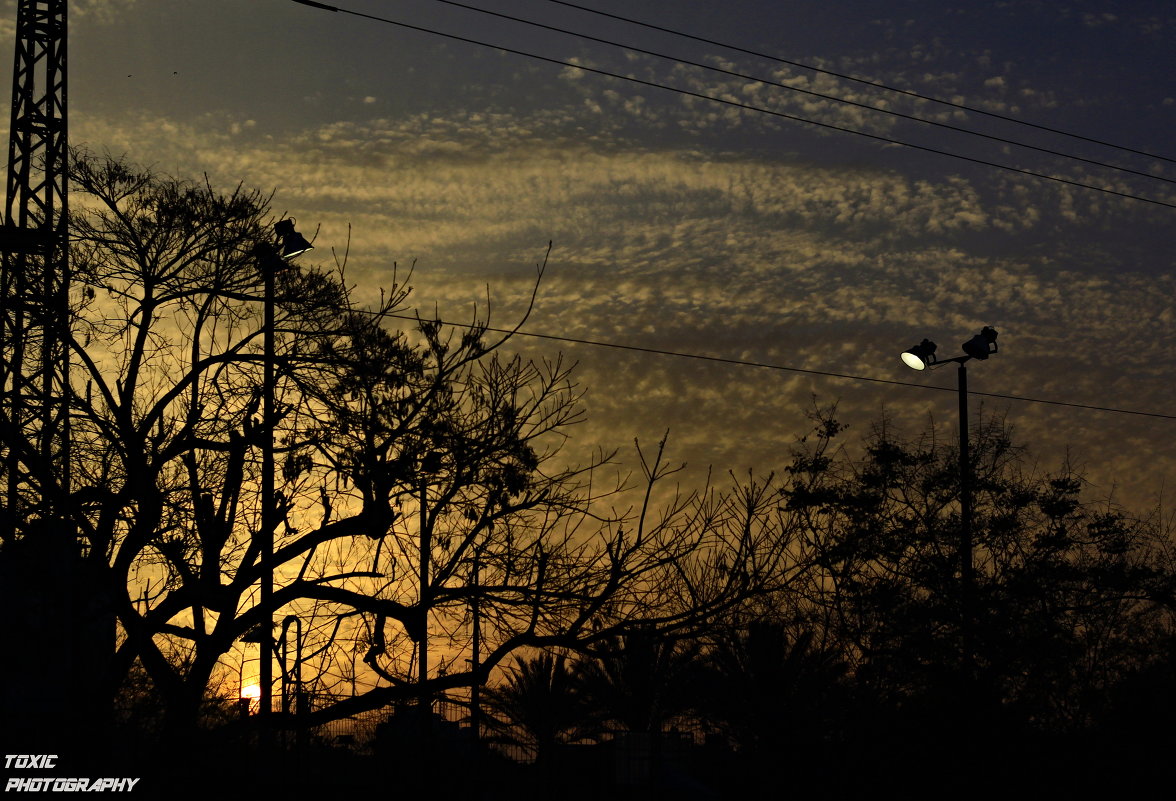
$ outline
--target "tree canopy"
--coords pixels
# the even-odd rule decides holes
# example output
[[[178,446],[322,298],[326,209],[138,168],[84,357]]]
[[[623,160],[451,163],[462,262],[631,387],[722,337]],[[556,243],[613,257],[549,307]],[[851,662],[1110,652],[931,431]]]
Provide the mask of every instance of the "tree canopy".
[[[1159,518],[1136,518],[1109,502],[1087,499],[1081,477],[1066,465],[1051,474],[1030,470],[1004,421],[996,417],[973,427],[970,469],[974,484],[972,587],[963,587],[959,561],[960,523],[958,450],[931,429],[915,440],[902,440],[885,421],[874,427],[857,458],[835,444],[842,427],[828,417],[820,418],[815,437],[796,452],[782,496],[791,514],[799,516],[816,565],[805,598],[808,618],[841,641],[859,682],[898,707],[923,710],[934,718],[959,716],[960,693],[973,695],[987,717],[1000,717],[1002,724],[1069,731],[1087,726],[1094,709],[1121,677],[1147,664],[1153,658],[1141,644],[1173,631],[1173,542]],[[961,685],[961,670],[975,674]]]
[[[266,195],[240,186],[225,194],[210,185],[160,176],[122,161],[79,153],[71,164],[75,211],[70,221],[73,270],[70,518],[118,633],[103,681],[110,693],[140,664],[178,727],[192,726],[210,682],[257,629],[292,615],[299,639],[279,668],[288,679],[295,659],[317,721],[484,681],[497,664],[525,645],[577,647],[639,627],[691,630],[791,575],[786,533],[777,522],[713,489],[675,496],[666,508],[652,509],[649,492],[672,477],[661,446],[642,455],[645,502],[615,508],[612,499],[623,485],[604,450],[586,464],[570,464],[560,447],[582,414],[573,367],[558,357],[531,359],[506,353],[511,334],[491,334],[483,317],[458,330],[422,316],[405,326],[410,276],[393,271],[377,302],[361,306],[345,275],[346,261],[327,267],[279,265],[263,257],[272,221]],[[264,270],[281,267],[274,276],[276,417],[269,426],[263,415]],[[273,562],[264,561],[260,445],[274,441],[278,465]],[[482,644],[473,667],[465,664],[476,611]],[[275,591],[264,604],[258,586],[272,571]]]

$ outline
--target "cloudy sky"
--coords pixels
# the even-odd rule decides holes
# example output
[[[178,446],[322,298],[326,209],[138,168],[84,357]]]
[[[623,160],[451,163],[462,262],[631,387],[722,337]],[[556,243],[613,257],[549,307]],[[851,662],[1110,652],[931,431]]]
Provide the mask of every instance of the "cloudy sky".
[[[951,389],[955,369],[915,373],[898,361],[898,352],[928,336],[948,358],[986,323],[1000,329],[1000,355],[968,370],[974,391],[1170,415],[1176,366],[1173,224],[1176,219],[1176,10],[1168,0],[965,2],[917,0],[579,0],[580,5],[730,45],[704,43],[543,0],[469,0],[467,4],[628,45],[612,46],[429,0],[334,0],[340,8],[542,56],[546,61],[347,13],[332,13],[286,0],[78,0],[71,4],[70,100],[71,140],[176,174],[275,189],[275,211],[292,214],[325,261],[351,237],[350,275],[370,294],[400,265],[415,262],[414,304],[461,321],[491,293],[494,324],[511,324],[550,240],[555,243],[529,332]],[[587,421],[574,432],[573,447],[630,447],[635,436],[651,443],[670,427],[672,455],[690,463],[692,474],[780,470],[814,403],[834,403],[856,439],[884,414],[911,435],[932,420],[949,440],[955,434],[955,396],[950,392],[522,337],[518,349],[536,359],[562,352],[579,363]],[[973,413],[1006,416],[1045,468],[1069,456],[1102,492],[1143,508],[1176,491],[1176,420],[975,396]],[[1087,137],[1079,139],[837,78],[836,72]],[[874,107],[987,134],[991,140],[863,108]],[[0,30],[10,42],[16,0],[4,0]],[[639,84],[567,65],[630,76]],[[1015,170],[1047,174],[1073,183],[1043,180]]]

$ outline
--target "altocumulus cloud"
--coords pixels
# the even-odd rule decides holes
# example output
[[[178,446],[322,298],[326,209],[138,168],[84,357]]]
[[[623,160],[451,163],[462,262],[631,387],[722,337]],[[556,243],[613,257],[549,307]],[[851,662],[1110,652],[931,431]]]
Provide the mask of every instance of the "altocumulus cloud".
[[[161,119],[89,121],[82,132],[89,140],[188,176],[208,170],[222,186],[241,180],[278,190],[276,208],[293,210],[304,228],[321,223],[319,244],[341,245],[353,224],[351,277],[376,287],[391,261],[418,260],[415,302],[462,320],[489,283],[499,323],[510,322],[548,238],[557,244],[531,328],[552,333],[903,380],[893,353],[929,334],[948,352],[983,323],[998,325],[1010,345],[976,376],[982,390],[1166,410],[1165,382],[1156,374],[1172,345],[1172,279],[1130,264],[1130,253],[1105,252],[1110,281],[1068,264],[1067,257],[1093,218],[1105,226],[1132,217],[1117,201],[1098,201],[1009,178],[981,184],[962,174],[929,181],[885,169],[815,163],[796,155],[775,157],[590,134],[592,112],[578,104],[528,115],[464,112],[332,123],[280,138],[215,115],[184,125]],[[927,393],[627,354],[564,345],[582,364],[590,421],[576,436],[587,444],[656,436],[673,419],[687,457],[721,467],[777,466],[792,435],[802,429],[811,394],[842,399],[842,413],[861,422],[887,409],[914,426],[930,413],[950,420],[950,399]],[[1068,441],[1090,456],[1147,474],[1172,473],[1172,454],[1133,457],[1121,444],[1146,439],[1149,425],[1075,423],[1075,413],[1008,406],[1024,433],[1054,454]],[[552,352],[556,343],[519,342],[530,353]]]

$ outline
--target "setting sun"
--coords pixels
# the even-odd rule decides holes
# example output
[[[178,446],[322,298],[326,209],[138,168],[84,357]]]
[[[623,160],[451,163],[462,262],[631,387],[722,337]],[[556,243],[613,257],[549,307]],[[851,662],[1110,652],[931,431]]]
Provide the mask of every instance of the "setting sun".
[[[1176,194],[1176,1],[504,0],[497,2],[0,0],[0,57],[10,52],[7,196],[0,218],[0,714],[7,792],[134,791],[136,799],[396,795],[561,800],[799,796],[1123,796],[1170,782],[1176,699],[1176,401],[1176,249],[1171,246]]]

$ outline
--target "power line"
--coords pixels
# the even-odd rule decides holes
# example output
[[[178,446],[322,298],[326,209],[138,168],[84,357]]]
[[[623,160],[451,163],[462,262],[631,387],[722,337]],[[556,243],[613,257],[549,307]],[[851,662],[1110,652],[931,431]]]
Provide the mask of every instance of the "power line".
[[[804,123],[826,129],[852,134],[888,144],[901,146],[1040,179],[1169,208],[1176,209],[1176,203],[1141,196],[1096,185],[943,150],[814,120],[799,116],[679,88],[647,80],[569,62],[442,31],[308,0],[291,0],[294,2],[328,11],[342,13],[402,28],[469,44],[495,49],[503,52],[657,89],[663,90],[744,110]]]
[[[452,322],[438,319],[437,323],[454,327],[482,330],[581,345],[703,361],[746,367],[751,367],[823,377],[889,385],[924,390],[957,393],[958,389],[851,374],[794,367],[764,362],[706,355],[634,345],[571,337],[567,336],[485,326],[475,323]],[[969,390],[968,394],[974,396],[1087,410],[1171,420],[1176,420],[1176,415],[1013,395]],[[419,322],[419,316],[390,313],[388,317]]]
[[[571,63],[548,57],[480,41],[471,38],[439,31],[411,24],[328,5],[310,0],[293,0],[293,2],[332,12],[339,12],[411,30],[493,49],[591,73],[598,74],[647,86],[666,90],[693,97],[743,109],[785,118],[839,131],[858,135],[892,144],[900,145],[1018,173],[1083,188],[1172,208],[1176,208],[1176,204],[1129,194],[1096,186],[1018,168],[897,140],[807,119],[797,116],[714,97],[599,69]],[[575,338],[571,337],[512,329],[503,329],[485,326],[484,330],[556,341],[659,355],[693,359],[742,366],[746,366],[849,380],[892,385],[925,390],[956,392],[951,389],[907,382],[841,373],[800,368],[761,362],[703,355],[639,346]],[[1073,408],[1163,419],[1176,419],[1176,415],[1125,409],[997,393],[970,391],[969,394],[981,397]],[[728,47],[720,43],[685,34],[677,34],[716,45]],[[474,324],[452,323],[441,320],[440,323],[447,325],[472,328]],[[844,77],[874,86],[881,86],[863,80],[833,73],[828,73],[840,77]],[[439,1],[479,11],[484,11],[448,0]],[[401,319],[416,320],[416,317],[394,314],[389,316]],[[596,13],[605,13],[568,3],[560,3]],[[924,98],[920,95],[902,90],[891,90],[930,100],[935,98]],[[1152,155],[1127,148],[1119,148],[1144,155]],[[1053,131],[1083,139],[1085,138],[1062,131]],[[767,58],[773,57],[748,51],[742,51]],[[658,29],[673,33],[678,33],[667,29]],[[942,101],[934,101],[952,105],[958,105]],[[774,59],[786,63],[794,63],[779,59]],[[1092,140],[1086,140],[1101,144],[1108,144]],[[1011,118],[1004,118],[1014,122],[1019,122]],[[693,65],[711,69],[704,65]],[[1035,127],[1042,127],[1027,123],[1023,123]],[[484,12],[500,16],[494,12]],[[537,25],[525,20],[517,20]],[[1159,156],[1151,156],[1155,158],[1165,159]],[[551,0],[551,2],[560,2],[560,0]],[[741,48],[731,47],[737,51]],[[798,63],[797,66],[808,67]],[[882,85],[880,88],[890,89]],[[636,24],[646,24],[633,21]],[[629,21],[621,17],[616,18]],[[517,18],[506,17],[513,20]],[[1106,146],[1119,147],[1114,145]]]
[[[607,12],[563,0],[546,0],[552,3],[653,30],[787,65],[793,66],[871,87],[965,111],[1102,146],[1176,164],[1176,158],[1161,155],[1089,137],[1066,130],[1039,124],[971,106],[891,86],[855,76],[826,69],[684,32]]]
[[[456,0],[433,0],[435,2],[534,27],[556,33],[573,36],[589,41],[614,47],[743,80],[752,81],[788,91],[828,100],[845,105],[905,120],[1068,159],[1086,164],[1176,185],[1176,180],[1142,171],[974,130],[860,102],[786,84],[770,79],[669,55],[632,45],[622,43],[588,34],[470,5]]]

